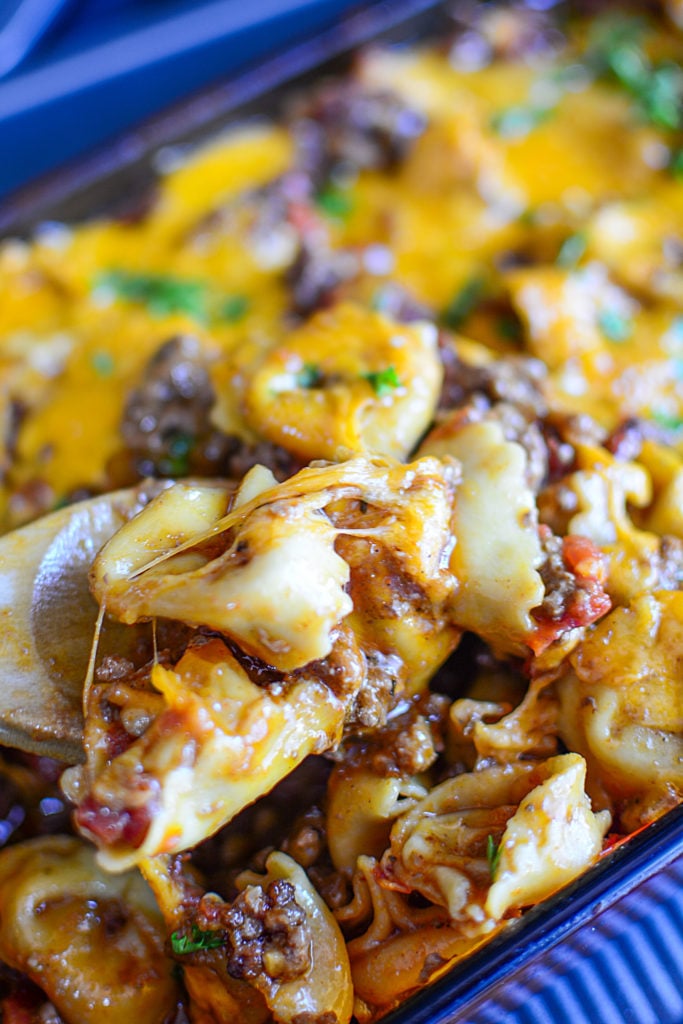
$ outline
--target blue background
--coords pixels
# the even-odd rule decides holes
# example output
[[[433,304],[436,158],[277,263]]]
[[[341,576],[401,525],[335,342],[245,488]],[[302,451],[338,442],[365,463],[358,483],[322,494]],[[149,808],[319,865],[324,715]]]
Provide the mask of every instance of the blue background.
[[[82,0],[26,0],[21,4],[0,1],[0,195],[73,158],[186,94],[332,24],[337,16],[357,5],[351,0],[213,0],[199,3],[186,0]]]

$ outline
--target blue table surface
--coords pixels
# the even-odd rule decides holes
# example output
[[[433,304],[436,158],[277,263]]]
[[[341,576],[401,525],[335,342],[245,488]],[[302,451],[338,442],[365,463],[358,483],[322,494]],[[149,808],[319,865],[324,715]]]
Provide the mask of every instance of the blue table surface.
[[[184,95],[334,23],[334,19],[355,5],[351,0],[206,0],[202,2],[175,0],[24,0],[23,4],[0,0],[0,196],[90,149]],[[620,901],[480,999],[457,1022],[467,1024],[683,1024],[683,859],[679,859],[623,897]]]
[[[663,869],[592,920],[482,998],[457,1020],[457,1024],[683,1024],[683,857]]]

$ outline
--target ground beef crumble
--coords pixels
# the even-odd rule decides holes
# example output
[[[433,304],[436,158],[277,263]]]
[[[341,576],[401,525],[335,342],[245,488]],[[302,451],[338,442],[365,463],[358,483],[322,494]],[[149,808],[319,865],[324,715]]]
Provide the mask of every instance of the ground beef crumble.
[[[327,845],[326,814],[319,808],[314,805],[298,817],[279,847],[282,851],[290,856],[305,869],[312,883],[323,900],[332,909],[344,905],[350,898],[349,878],[334,868],[329,853]]]
[[[256,207],[251,236],[258,246],[272,246],[273,236],[293,237],[294,254],[284,271],[284,281],[291,293],[291,312],[305,318],[315,311],[330,305],[336,298],[339,287],[357,274],[360,266],[357,254],[348,249],[331,247],[329,228],[315,202],[315,171],[300,168],[296,162],[294,167],[251,195]],[[310,163],[313,158],[306,151],[296,157]]]
[[[311,938],[305,912],[296,900],[296,889],[287,880],[274,880],[264,889],[258,885],[247,886],[231,904],[226,904],[212,894],[203,897],[196,909],[193,924],[204,932],[221,932],[225,938],[226,969],[231,978],[251,980],[263,975],[277,982],[287,982],[306,972],[311,964]]]
[[[254,465],[262,465],[271,470],[278,481],[282,481],[295,474],[302,466],[299,460],[284,448],[267,441],[263,441],[250,444],[235,436],[224,437],[220,454],[221,468],[221,475],[233,480],[241,480]]]
[[[563,539],[545,530],[541,530],[541,544],[544,556],[544,560],[539,570],[545,589],[544,599],[538,611],[542,617],[557,621],[563,617],[570,602],[573,598],[577,590],[577,579],[568,569],[565,563],[563,555]]]
[[[478,366],[464,362],[449,345],[443,344],[441,350],[441,356],[444,366],[444,382],[439,405],[441,409],[456,409],[468,404],[476,394],[484,397],[489,403],[506,402],[526,412],[529,418],[545,415],[546,403],[542,391],[542,384],[547,374],[547,369],[541,361],[530,357],[518,356],[502,357],[489,364]]]
[[[137,470],[141,476],[173,476],[186,474],[191,452],[199,440],[212,432],[209,413],[215,399],[206,364],[198,340],[191,336],[178,336],[167,341],[158,349],[146,366],[139,386],[128,395],[121,427],[123,440],[134,455]]]
[[[325,237],[319,237],[314,233],[301,239],[295,259],[285,272],[285,282],[291,290],[293,312],[305,318],[315,311],[331,305],[335,299],[337,290],[341,284],[355,276],[358,270],[358,261],[355,255],[347,250],[330,248]]]
[[[305,869],[309,868],[320,859],[326,848],[326,821],[324,813],[314,805],[298,818],[289,834],[282,843],[281,849],[290,856]]]
[[[366,654],[366,672],[362,683],[355,697],[349,717],[348,728],[376,729],[384,724],[391,709],[395,703],[397,682],[401,675],[402,663],[396,655],[385,655],[378,651]]]
[[[298,103],[292,112],[295,131],[302,137],[302,121],[307,130],[307,170],[317,184],[321,184],[336,172],[354,173],[362,169],[389,170],[399,165],[426,126],[425,116],[409,106],[399,95],[388,90],[369,91],[354,81],[336,81],[324,84],[303,102]]]
[[[538,531],[545,558],[539,569],[546,590],[543,602],[532,613],[538,624],[536,634],[530,644],[537,654],[564,632],[574,628],[586,626],[596,621],[611,609],[612,603],[605,589],[607,570],[606,561],[599,548],[588,538],[576,535],[569,535],[561,538],[554,535],[547,525],[542,525]]]
[[[446,696],[436,693],[428,693],[412,700],[388,721],[378,728],[347,737],[338,756],[346,763],[365,763],[378,775],[387,777],[419,774],[432,766],[438,755],[444,748],[444,730],[450,702]]]
[[[196,338],[186,335],[168,339],[155,353],[140,374],[140,384],[129,393],[120,428],[122,438],[130,455],[133,473],[140,477],[181,477],[190,474],[241,479],[256,463],[270,468],[278,480],[283,480],[301,468],[297,460],[285,450],[266,441],[250,445],[238,437],[227,435],[216,429],[211,421],[211,412],[215,399],[207,358]]]
[[[540,425],[535,421],[530,421],[518,407],[506,402],[499,402],[492,407],[485,418],[500,423],[506,440],[518,443],[525,451],[527,457],[526,478],[529,487],[535,494],[539,489],[547,478],[549,465],[548,450]]]
[[[527,456],[527,481],[532,491],[537,492],[548,476],[550,455],[544,434],[542,418],[547,412],[542,386],[547,370],[539,360],[520,356],[503,357],[488,365],[476,366],[463,361],[446,342],[440,350],[444,368],[444,382],[439,403],[442,419],[444,412],[459,410],[466,414],[469,421],[494,420],[501,425],[506,440],[516,442],[524,448]]]
[[[357,275],[360,269],[360,254],[352,249],[331,246],[328,224],[324,215],[324,197],[329,191],[333,193],[364,169],[390,170],[401,164],[415,140],[426,128],[426,118],[393,92],[367,90],[356,82],[331,81],[292,104],[286,120],[296,149],[291,167],[266,185],[241,194],[239,204],[253,207],[253,221],[249,233],[253,242],[267,251],[273,249],[273,238],[279,237],[285,246],[293,246],[293,254],[284,268],[284,280],[291,293],[291,313],[298,317],[307,317],[315,311],[330,305],[337,297],[339,288]],[[230,223],[235,205],[214,210],[194,227],[193,237],[198,241]]]

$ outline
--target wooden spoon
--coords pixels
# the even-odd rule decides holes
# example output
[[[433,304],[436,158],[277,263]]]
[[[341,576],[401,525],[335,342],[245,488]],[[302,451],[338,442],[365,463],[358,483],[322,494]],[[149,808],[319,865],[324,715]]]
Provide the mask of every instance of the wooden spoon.
[[[88,588],[88,571],[99,549],[145,501],[141,487],[109,494],[61,509],[0,538],[0,743],[73,763],[84,760],[82,694],[98,610]],[[113,635],[126,627],[108,626],[108,647],[126,654],[128,640],[119,645]]]

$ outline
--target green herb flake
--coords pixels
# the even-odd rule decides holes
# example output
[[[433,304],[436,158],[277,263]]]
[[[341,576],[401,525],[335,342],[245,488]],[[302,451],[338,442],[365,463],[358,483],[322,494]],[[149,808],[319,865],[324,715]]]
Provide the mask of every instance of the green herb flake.
[[[137,304],[145,306],[154,317],[162,317],[180,313],[202,322],[207,321],[208,289],[205,282],[180,278],[162,274],[129,272],[121,270],[112,270],[99,275],[96,280],[96,286],[111,289],[118,298]]]
[[[314,364],[306,363],[296,376],[296,383],[299,388],[306,389],[311,389],[317,386],[322,382],[323,376],[322,372],[319,367]]]
[[[578,232],[565,239],[561,246],[556,259],[556,264],[563,269],[570,270],[574,269],[579,263],[586,251],[587,245],[587,239],[584,232]]]
[[[392,365],[380,371],[367,373],[362,376],[370,383],[377,396],[381,398],[391,394],[393,390],[401,386],[401,382],[395,369]]]
[[[243,295],[236,294],[225,299],[220,302],[217,312],[217,319],[225,323],[236,323],[243,319],[246,314],[249,310],[251,304],[249,298]]]
[[[508,341],[517,342],[521,340],[523,335],[523,330],[520,321],[513,315],[505,315],[498,318],[496,325],[497,331],[500,337]]]
[[[598,73],[610,76],[633,98],[642,117],[657,127],[669,131],[676,131],[683,126],[683,70],[680,65],[672,61],[653,63],[643,47],[643,39],[646,25],[639,19],[608,19],[599,26],[594,38],[591,59]]]
[[[354,203],[352,197],[347,193],[338,188],[330,187],[321,191],[316,197],[317,204],[322,211],[329,216],[339,220],[346,220],[354,210]]]
[[[607,340],[614,343],[622,343],[628,340],[632,334],[633,326],[631,321],[625,316],[614,310],[607,309],[600,312],[597,319],[598,328]]]
[[[97,375],[103,378],[108,378],[114,373],[115,363],[113,356],[109,353],[105,351],[100,350],[93,353],[91,359],[91,364]]]
[[[644,108],[649,119],[657,126],[666,130],[677,131],[683,124],[682,106],[683,102],[683,69],[678,65],[670,62],[661,65],[653,71],[648,88],[643,98]]]
[[[683,149],[678,150],[673,152],[669,164],[669,169],[672,175],[679,181],[683,182]]]
[[[674,414],[671,414],[662,410],[652,410],[649,417],[662,428],[669,431],[680,431],[683,427],[683,418]]]
[[[519,106],[510,107],[496,113],[490,118],[490,127],[496,134],[506,139],[518,139],[523,138],[549,119],[554,112],[552,107]]]
[[[480,303],[486,293],[486,282],[482,276],[473,276],[465,283],[446,308],[442,316],[443,324],[452,329],[458,329]]]
[[[161,461],[160,468],[165,476],[176,478],[187,476],[190,470],[190,457],[196,443],[195,438],[191,435],[180,431],[170,442],[168,448],[169,458]]]
[[[630,91],[636,94],[647,89],[649,78],[649,63],[640,47],[631,41],[625,41],[611,46],[606,53],[606,63],[619,82]]]
[[[369,301],[370,310],[381,313],[386,312],[390,305],[390,297],[387,292],[387,288],[378,288],[372,295]]]
[[[204,931],[193,923],[190,935],[177,931],[173,932],[171,936],[171,947],[173,952],[180,955],[193,953],[198,951],[216,949],[224,946],[225,940],[222,932]]]
[[[487,846],[486,853],[489,866],[491,880],[495,882],[495,877],[498,869],[501,853],[501,847],[496,844],[493,836],[490,833],[487,838]]]
[[[519,225],[525,227],[534,227],[537,225],[539,218],[539,213],[537,209],[529,207],[520,213],[518,220]]]
[[[640,18],[620,15],[608,15],[594,21],[591,28],[588,55],[591,67],[600,74],[610,70],[625,81],[634,82],[641,77],[646,61],[641,47],[647,24]]]

